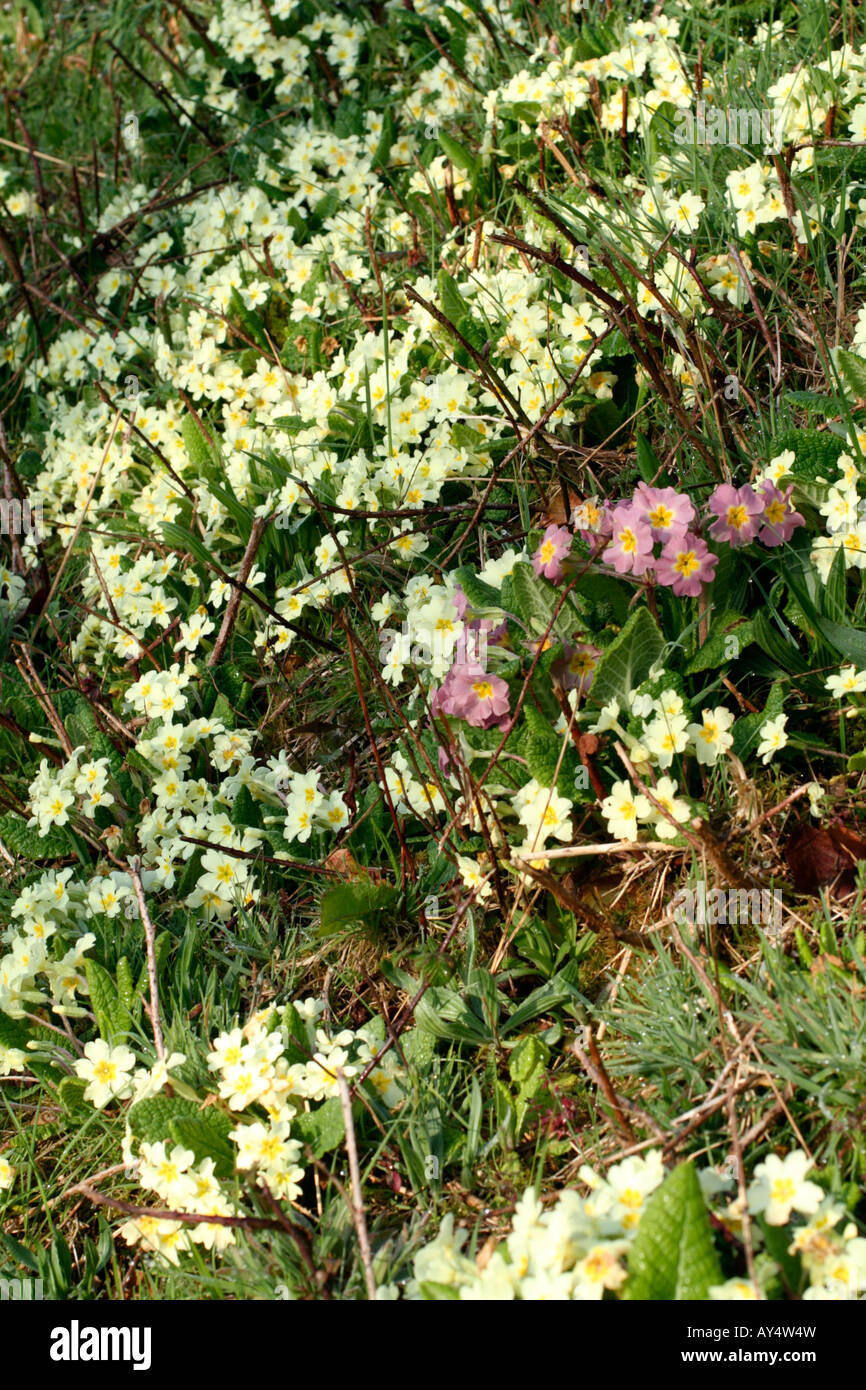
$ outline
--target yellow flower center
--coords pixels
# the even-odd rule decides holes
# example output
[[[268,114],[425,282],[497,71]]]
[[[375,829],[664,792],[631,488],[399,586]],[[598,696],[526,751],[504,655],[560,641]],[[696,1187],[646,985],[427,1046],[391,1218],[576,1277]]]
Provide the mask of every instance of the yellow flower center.
[[[666,529],[671,525],[674,515],[672,510],[663,504],[658,504],[649,514],[649,519],[652,526],[659,529]]]
[[[687,578],[696,572],[700,567],[700,563],[695,554],[694,550],[679,553],[674,564],[674,570],[680,574]]]

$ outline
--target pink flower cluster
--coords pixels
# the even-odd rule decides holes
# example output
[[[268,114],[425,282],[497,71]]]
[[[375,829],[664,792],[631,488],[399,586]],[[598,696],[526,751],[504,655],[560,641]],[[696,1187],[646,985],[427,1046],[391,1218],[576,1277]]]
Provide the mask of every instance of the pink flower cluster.
[[[630,499],[598,506],[584,503],[574,515],[583,538],[618,574],[652,578],[660,585],[671,587],[676,595],[698,597],[703,584],[711,582],[719,560],[698,532],[700,523],[692,498],[669,487],[652,487],[641,481]],[[805,520],[791,505],[792,484],[784,492],[767,480],[754,489],[747,484],[737,489],[728,483],[717,487],[707,502],[708,535],[738,548],[756,540],[771,548],[789,541],[795,529]],[[566,527],[549,525],[533,558],[535,572],[557,582],[563,577],[572,534]]]
[[[509,709],[510,697],[507,683],[501,678],[486,672],[478,662],[458,662],[452,666],[438,690],[434,691],[431,703],[431,714],[441,713],[466,720],[470,725],[486,729],[496,726],[504,730],[510,722]]]

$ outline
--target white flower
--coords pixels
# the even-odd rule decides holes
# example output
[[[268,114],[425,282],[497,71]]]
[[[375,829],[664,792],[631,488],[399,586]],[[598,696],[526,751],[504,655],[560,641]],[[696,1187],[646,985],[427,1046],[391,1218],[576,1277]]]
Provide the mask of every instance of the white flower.
[[[828,677],[825,682],[825,688],[836,698],[842,699],[849,694],[866,692],[866,672],[857,670],[853,665],[848,665],[841,668],[838,674]]]
[[[620,707],[618,701],[615,699],[603,706],[596,722],[591,728],[591,732],[599,733],[610,729],[616,726],[620,715]]]
[[[609,831],[617,840],[632,841],[637,837],[639,820],[649,819],[653,813],[651,805],[644,794],[636,793],[628,781],[615,782],[609,796],[605,798],[602,804],[602,813],[607,821]]]
[[[761,727],[760,732],[761,741],[757,750],[757,756],[761,758],[765,765],[769,764],[774,754],[786,746],[788,739],[785,729],[787,718],[786,714],[781,714],[774,719],[767,720]]]
[[[794,1150],[783,1159],[773,1154],[756,1167],[748,1192],[749,1211],[754,1214],[763,1214],[770,1225],[786,1225],[793,1210],[810,1215],[816,1212],[825,1195],[818,1185],[806,1180],[806,1174],[813,1166],[812,1160],[800,1150]]]
[[[678,789],[672,778],[666,776],[659,779],[653,793],[656,799],[664,808],[668,816],[659,815],[654,826],[655,832],[660,839],[674,839],[678,833],[668,817],[680,824],[688,820],[691,808],[686,800],[676,798]]]
[[[688,743],[688,720],[686,715],[682,713],[658,715],[645,729],[642,736],[642,742],[661,767],[666,769],[670,766],[675,755],[683,751]]]
[[[733,745],[733,737],[729,731],[734,722],[734,716],[726,707],[720,706],[712,710],[706,709],[701,712],[702,724],[694,723],[688,726],[687,733],[694,746],[699,764],[713,766],[720,756]]]
[[[75,1071],[78,1076],[89,1081],[83,1096],[101,1110],[112,1099],[122,1099],[131,1095],[133,1088],[132,1070],[135,1066],[135,1056],[129,1049],[123,1046],[112,1048],[101,1038],[85,1044],[84,1057],[75,1063]]]
[[[758,1295],[755,1291],[754,1287],[748,1279],[734,1277],[719,1285],[711,1286],[708,1291],[709,1299],[716,1301],[758,1301]]]

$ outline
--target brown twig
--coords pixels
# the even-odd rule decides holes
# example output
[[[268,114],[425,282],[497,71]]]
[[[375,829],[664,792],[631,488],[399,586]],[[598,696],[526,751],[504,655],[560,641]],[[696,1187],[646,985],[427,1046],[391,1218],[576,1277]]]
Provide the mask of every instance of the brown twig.
[[[356,1139],[352,1114],[352,1101],[345,1075],[338,1067],[336,1073],[346,1132],[346,1148],[350,1173],[352,1200],[352,1215],[358,1239],[368,1296],[371,1301],[376,1301],[376,1286],[372,1262],[372,1257],[363,1199]]]
[[[207,662],[208,668],[213,668],[221,661],[237,617],[243,591],[241,586],[245,586],[251,572],[257,551],[268,523],[268,517],[256,517],[253,521],[250,534],[240,567],[237,586],[233,587],[220,630]]]
[[[150,1013],[157,1055],[160,1061],[164,1060],[165,1052],[159,1009],[155,946],[155,931],[145,900],[140,871],[140,860],[134,856],[128,862],[141,918],[145,933],[147,962],[150,996]]]
[[[602,1090],[612,1109],[618,1126],[629,1143],[634,1144],[638,1142],[630,1123],[624,1113],[618,1097],[602,1064],[590,1026],[585,1028],[585,1038],[592,1057],[587,1056],[575,1038],[570,1046],[590,1079]]]

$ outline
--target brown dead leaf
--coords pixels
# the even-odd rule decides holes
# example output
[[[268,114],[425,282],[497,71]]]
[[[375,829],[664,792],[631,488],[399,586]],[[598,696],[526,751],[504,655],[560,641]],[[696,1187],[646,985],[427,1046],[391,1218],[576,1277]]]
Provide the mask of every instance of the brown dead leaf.
[[[479,1271],[483,1271],[487,1266],[499,1242],[495,1236],[490,1236],[478,1252],[476,1258],[476,1265]]]
[[[853,894],[855,883],[855,866],[853,857],[846,849],[836,827],[821,828],[808,824],[800,824],[792,833],[787,842],[784,853],[796,890],[804,894],[816,894],[821,887],[830,887],[837,898],[844,898]]]
[[[333,871],[349,881],[361,880],[370,876],[368,870],[358,864],[349,850],[345,848],[337,848],[329,854],[325,861],[324,867]]]

